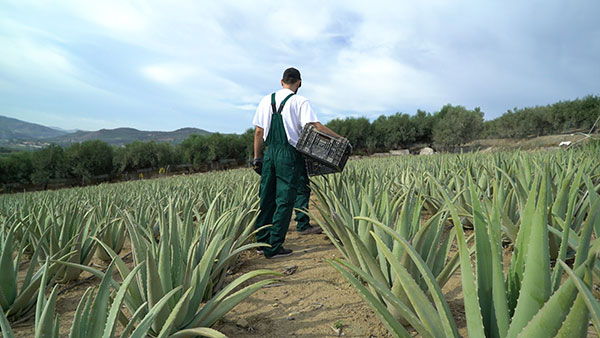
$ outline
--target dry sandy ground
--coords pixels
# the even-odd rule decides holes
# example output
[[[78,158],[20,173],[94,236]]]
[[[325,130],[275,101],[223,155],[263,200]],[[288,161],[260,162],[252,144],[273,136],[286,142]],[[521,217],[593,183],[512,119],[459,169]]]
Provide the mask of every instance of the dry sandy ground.
[[[290,229],[285,245],[295,251],[292,256],[268,260],[259,254],[253,253],[243,259],[243,264],[235,274],[237,276],[252,270],[265,268],[280,272],[295,271],[291,274],[283,277],[269,287],[260,290],[230,311],[215,328],[230,337],[337,337],[334,324],[341,324],[341,333],[346,337],[390,337],[385,328],[375,316],[373,312],[341,275],[328,264],[325,260],[341,256],[324,234],[302,236]]]

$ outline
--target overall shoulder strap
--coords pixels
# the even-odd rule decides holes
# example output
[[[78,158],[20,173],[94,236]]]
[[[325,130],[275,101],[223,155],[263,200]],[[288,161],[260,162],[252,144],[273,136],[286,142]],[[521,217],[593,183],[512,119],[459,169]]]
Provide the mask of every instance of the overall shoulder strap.
[[[275,93],[272,93],[271,97],[271,101],[272,113],[275,114],[277,112],[275,98]]]
[[[285,104],[288,100],[290,98],[294,95],[296,94],[294,93],[292,93],[288,95],[282,102],[277,112],[279,114],[281,114],[283,108]]]
[[[283,108],[285,104],[291,96],[295,95],[295,93],[292,93],[287,96],[282,102],[279,108],[280,109],[276,109],[275,95],[275,93],[272,93],[271,98],[271,105],[273,113],[273,114],[278,113],[276,114],[281,114]]]

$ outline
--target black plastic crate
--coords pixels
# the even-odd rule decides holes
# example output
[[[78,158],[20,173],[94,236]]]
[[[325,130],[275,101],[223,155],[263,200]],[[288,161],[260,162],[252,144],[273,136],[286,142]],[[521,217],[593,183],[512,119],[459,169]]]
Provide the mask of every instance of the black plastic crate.
[[[329,174],[336,173],[341,172],[335,168],[330,167],[317,161],[307,157],[305,157],[305,164],[308,176],[313,176]]]
[[[305,155],[307,171],[310,177],[311,176],[333,173],[342,171],[346,163],[351,152],[352,148],[347,139],[333,137],[318,131],[313,125],[309,125],[304,128],[296,146],[298,151]]]

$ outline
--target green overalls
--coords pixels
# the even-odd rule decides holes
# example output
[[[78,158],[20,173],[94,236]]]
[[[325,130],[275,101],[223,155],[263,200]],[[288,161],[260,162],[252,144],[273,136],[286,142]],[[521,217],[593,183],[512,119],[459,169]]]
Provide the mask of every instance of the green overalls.
[[[266,149],[263,161],[260,188],[260,212],[256,224],[256,229],[268,224],[273,224],[272,226],[257,232],[257,242],[271,244],[271,248],[265,246],[264,251],[265,256],[270,257],[276,254],[283,245],[288,228],[297,194],[298,180],[305,168],[303,158],[292,145],[288,143],[281,112],[286,102],[293,94],[288,95],[282,102],[278,110],[276,110],[275,93],[271,97],[271,103],[273,112],[269,131],[265,143]]]
[[[297,196],[294,205],[294,209],[308,210],[311,191],[309,187],[309,180],[308,175],[306,171],[306,167],[303,158],[302,163],[302,167],[301,174],[298,179]],[[310,226],[310,219],[308,215],[303,212],[296,211],[295,214],[296,215],[295,219],[297,223],[296,227],[298,231],[302,231],[306,229]],[[302,157],[301,153],[298,155]]]

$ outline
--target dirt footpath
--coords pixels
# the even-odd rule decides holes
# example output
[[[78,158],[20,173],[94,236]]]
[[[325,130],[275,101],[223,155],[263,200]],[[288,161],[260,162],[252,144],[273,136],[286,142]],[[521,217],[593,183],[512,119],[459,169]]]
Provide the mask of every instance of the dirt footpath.
[[[293,221],[286,239],[285,246],[294,250],[293,255],[275,259],[267,259],[263,256],[253,252],[240,257],[240,264],[232,278],[257,269],[269,269],[287,274],[275,283],[258,291],[228,313],[214,328],[231,337],[391,337],[372,311],[339,272],[329,265],[325,260],[341,256],[325,234],[315,235],[297,235]]]

